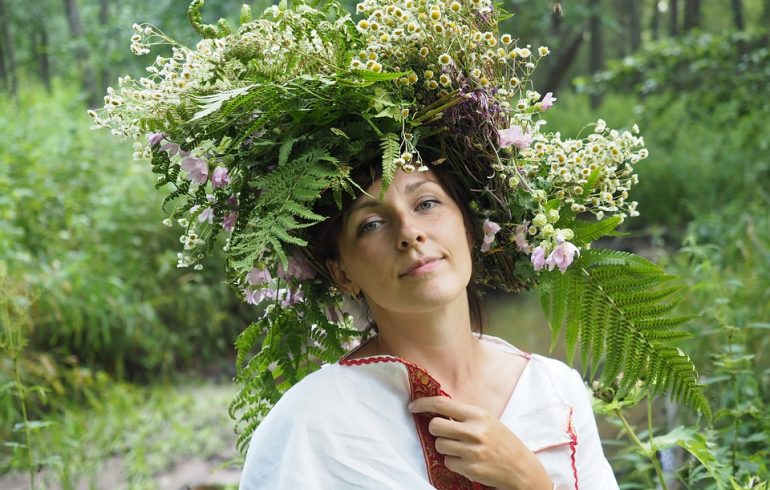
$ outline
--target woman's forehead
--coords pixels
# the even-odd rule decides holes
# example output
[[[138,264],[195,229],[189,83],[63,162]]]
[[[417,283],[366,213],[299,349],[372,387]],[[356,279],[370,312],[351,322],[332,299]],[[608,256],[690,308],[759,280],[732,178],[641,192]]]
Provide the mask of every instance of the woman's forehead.
[[[429,170],[425,172],[414,172],[408,173],[398,170],[395,175],[393,181],[389,187],[385,197],[393,193],[408,194],[425,185],[431,183],[441,186],[440,182],[433,171]],[[356,201],[363,200],[369,200],[379,197],[382,183],[382,179],[378,177],[366,190],[366,194],[362,194],[357,197]]]

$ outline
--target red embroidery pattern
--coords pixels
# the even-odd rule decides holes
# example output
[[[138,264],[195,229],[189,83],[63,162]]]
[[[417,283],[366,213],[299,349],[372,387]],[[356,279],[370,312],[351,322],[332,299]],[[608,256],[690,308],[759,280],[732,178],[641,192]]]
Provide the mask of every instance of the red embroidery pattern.
[[[483,490],[491,488],[473,481],[444,467],[443,456],[435,448],[435,437],[429,432],[428,427],[430,420],[436,415],[428,413],[415,413],[413,415],[425,458],[430,483],[439,490]],[[344,358],[340,360],[340,364],[349,366],[385,362],[397,362],[402,364],[407,368],[410,385],[410,401],[427,396],[450,396],[441,387],[439,383],[424,370],[415,364],[394,356],[377,356],[351,360]]]
[[[571,464],[575,481],[575,490],[579,490],[578,483],[578,474],[576,466],[576,447],[578,443],[577,435],[574,429],[573,422],[573,409],[574,408],[570,407],[568,422],[567,432],[571,439],[570,445],[571,451]]]

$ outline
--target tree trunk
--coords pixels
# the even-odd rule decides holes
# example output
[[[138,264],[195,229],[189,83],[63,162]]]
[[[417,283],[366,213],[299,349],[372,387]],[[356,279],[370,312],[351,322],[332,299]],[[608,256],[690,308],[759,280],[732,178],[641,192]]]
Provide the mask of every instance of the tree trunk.
[[[679,32],[679,27],[678,12],[679,4],[678,0],[669,0],[669,7],[670,17],[669,32],[671,36],[677,36]]]
[[[641,19],[640,12],[641,8],[640,4],[641,0],[626,0],[626,13],[628,17],[628,23],[630,38],[630,47],[631,53],[636,52],[641,46]]]
[[[35,57],[37,61],[40,77],[43,82],[47,92],[51,93],[52,89],[51,84],[49,53],[49,43],[48,34],[43,17],[37,21],[35,29],[31,31],[32,33],[33,43],[32,45],[35,52]]]
[[[770,22],[770,0],[764,0],[763,5],[763,25],[767,26]]]
[[[686,31],[690,30],[699,26],[700,20],[700,0],[685,0],[685,7],[684,30]]]
[[[106,91],[106,88],[110,85],[111,79],[109,64],[106,60],[101,60],[99,71],[102,92]],[[99,20],[100,26],[104,31],[108,28],[109,14],[109,6],[110,0],[100,0]]]
[[[567,46],[559,50],[550,70],[545,84],[543,85],[546,91],[556,92],[563,83],[571,66],[577,58],[578,53],[583,43],[584,37],[584,33],[582,30],[572,35],[572,39],[565,45],[560,42],[560,46]]]
[[[77,0],[63,0],[69,28],[72,39],[73,38],[75,45],[73,52],[78,70],[82,78],[83,89],[87,97],[89,105],[93,107],[97,105],[99,97],[93,74],[88,58],[88,51],[82,46],[81,42],[84,37],[84,32],[81,21]]]
[[[651,38],[657,41],[660,37],[660,10],[658,6],[657,1],[654,1],[650,24]]]
[[[563,12],[562,7],[560,2],[555,2],[552,7],[551,18],[551,29],[556,32],[560,30],[560,27],[562,23],[563,17]]]
[[[589,7],[591,12],[589,20],[590,42],[590,53],[589,68],[591,75],[597,74],[604,67],[602,35],[601,14],[601,0],[589,0]],[[601,98],[600,94],[591,94],[591,104],[592,108],[597,108],[601,102]]]
[[[11,22],[10,14],[6,8],[4,0],[0,0],[0,53],[2,53],[2,59],[0,62],[2,72],[2,76],[5,89],[15,98],[17,91],[17,78],[13,38],[10,30]]]
[[[745,24],[743,12],[743,5],[742,0],[731,0],[731,3],[733,14],[734,23],[737,30],[741,31],[745,29]]]

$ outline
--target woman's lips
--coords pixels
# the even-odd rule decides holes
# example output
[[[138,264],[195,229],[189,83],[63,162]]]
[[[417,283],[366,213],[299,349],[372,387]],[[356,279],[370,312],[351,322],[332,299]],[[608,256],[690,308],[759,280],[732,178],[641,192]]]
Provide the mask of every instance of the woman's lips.
[[[431,272],[439,266],[442,259],[433,259],[429,261],[412,269],[408,272],[402,275],[405,277],[410,277],[421,276],[427,274]]]

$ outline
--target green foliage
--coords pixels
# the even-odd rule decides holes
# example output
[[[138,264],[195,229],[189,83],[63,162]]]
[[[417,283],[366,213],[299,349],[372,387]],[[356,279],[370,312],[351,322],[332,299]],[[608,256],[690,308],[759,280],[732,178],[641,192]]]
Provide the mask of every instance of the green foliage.
[[[734,32],[718,35],[700,32],[694,32],[682,37],[665,39],[656,43],[649,43],[640,51],[623,59],[611,62],[607,71],[597,74],[592,80],[578,79],[577,88],[595,93],[603,93],[609,90],[629,90],[644,96],[656,94],[665,96],[658,107],[662,112],[673,100],[683,100],[691,117],[728,121],[754,111],[766,112],[770,107],[767,99],[768,89],[766,81],[770,75],[770,38],[767,30]]]
[[[81,401],[70,400],[61,413],[46,415],[46,430],[39,435],[34,450],[35,461],[46,463],[46,469],[37,476],[47,488],[90,488],[121,487],[135,490],[157,488],[156,475],[184,458],[192,457],[204,459],[232,452],[232,440],[225,408],[235,386],[216,385],[204,380],[188,380],[175,387],[156,385],[142,387],[116,382],[103,374],[95,377],[92,395]],[[26,469],[26,464],[14,454],[0,453],[0,474]],[[119,462],[116,480],[105,482],[103,476],[108,465],[115,467],[117,458]]]
[[[393,133],[386,133],[381,137],[380,144],[382,151],[382,166],[383,170],[382,177],[382,183],[380,193],[380,198],[383,198],[388,188],[392,182],[398,167],[394,160],[399,157],[400,141],[397,135]]]
[[[22,95],[22,110],[5,101],[0,102],[0,131],[3,141],[15,142],[0,149],[0,260],[8,261],[10,278],[26,286],[37,299],[30,311],[32,326],[30,340],[32,351],[53,349],[54,365],[72,355],[79,360],[73,364],[134,376],[169,373],[175,367],[208,363],[227,353],[238,329],[241,306],[221,280],[222,258],[215,256],[207,264],[212,268],[199,275],[181,274],[173,267],[178,240],[176,233],[160,224],[164,216],[160,209],[161,194],[152,190],[152,176],[144,170],[145,163],[133,162],[124,148],[89,130],[86,117],[72,117],[84,109],[70,91],[59,90],[50,98],[32,90]]]
[[[352,340],[363,335],[353,327],[349,318],[339,323],[329,320],[330,310],[335,305],[320,305],[315,302],[300,303],[290,307],[283,307],[277,301],[269,306],[262,318],[245,329],[236,342],[237,356],[236,365],[238,373],[235,380],[243,386],[230,405],[230,415],[239,422],[240,435],[237,442],[239,450],[245,452],[254,429],[273,406],[290,387],[325,363],[333,363],[339,360]]]
[[[744,194],[763,194],[770,183],[770,159],[766,156],[770,145],[770,134],[766,130],[766,122],[770,114],[770,86],[766,82],[770,74],[770,45],[767,30],[716,35],[700,32],[648,44],[638,53],[610,64],[609,70],[594,77],[577,81],[578,89],[605,94],[612,92],[640,94],[641,98],[634,100],[610,95],[601,110],[611,124],[616,120],[627,121],[629,117],[638,118],[651,154],[649,160],[638,166],[639,184],[634,190],[641,214],[631,227],[662,226],[678,242],[687,223],[702,215],[715,212]],[[571,109],[554,115],[553,122],[558,125],[567,121],[557,119],[565,116],[580,121],[587,108],[564,99]]]
[[[334,166],[326,166],[336,159],[316,148],[312,148],[287,163],[292,145],[283,144],[279,153],[278,166],[271,172],[253,180],[247,185],[259,194],[253,214],[249,216],[242,232],[231,242],[230,251],[233,267],[240,276],[249,272],[253,266],[261,261],[266,251],[273,250],[284,265],[288,264],[288,259],[283,249],[285,244],[300,246],[306,245],[307,241],[296,236],[297,231],[322,221],[326,218],[313,212],[311,208],[321,191],[330,188],[332,180],[338,173]]]
[[[35,457],[33,444],[39,430],[45,428],[48,424],[30,418],[29,404],[36,391],[40,395],[44,395],[44,388],[40,386],[29,386],[23,382],[21,374],[21,357],[28,342],[29,314],[29,297],[21,287],[8,281],[6,264],[0,260],[0,350],[10,362],[13,375],[11,380],[5,380],[3,375],[0,375],[0,403],[5,399],[11,402],[18,402],[18,416],[8,419],[9,422],[17,421],[10,432],[7,427],[0,427],[0,434],[14,433],[12,437],[3,443],[4,449],[10,448],[14,458],[18,458],[29,472],[30,484],[33,490],[35,486],[35,470],[40,461]],[[6,411],[8,403],[4,403]]]
[[[606,352],[606,359],[602,371],[602,384],[610,384],[618,378],[619,385],[618,396],[622,397],[641,379],[656,392],[669,391],[674,399],[693,406],[710,418],[710,408],[699,384],[692,360],[677,347],[675,343],[690,336],[678,327],[690,320],[691,316],[662,316],[675,307],[678,302],[673,296],[680,288],[663,286],[674,278],[656,265],[640,257],[623,252],[592,249],[584,251],[580,258],[565,272],[554,271],[544,274],[541,296],[552,330],[552,349],[561,332],[562,325],[566,324],[565,334],[568,362],[572,362],[578,344],[580,345],[582,362],[585,370],[591,365],[591,378],[598,371],[602,357]]]

